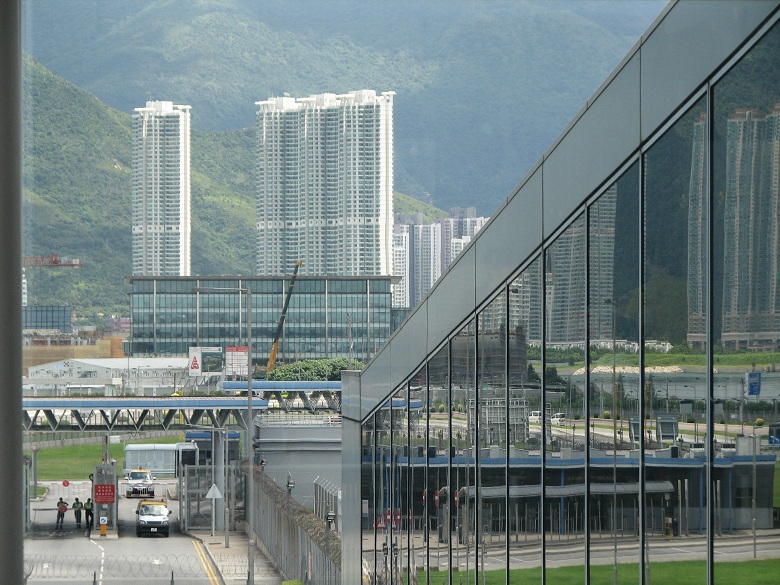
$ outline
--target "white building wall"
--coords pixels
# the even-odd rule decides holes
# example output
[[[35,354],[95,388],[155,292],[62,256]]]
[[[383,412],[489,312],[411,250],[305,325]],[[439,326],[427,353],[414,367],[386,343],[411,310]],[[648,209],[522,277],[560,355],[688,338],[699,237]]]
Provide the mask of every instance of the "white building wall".
[[[190,106],[174,104],[168,101],[148,101],[145,107],[135,109],[132,118],[133,146],[132,173],[132,241],[133,275],[152,276],[189,276],[191,272],[191,197],[190,174]]]
[[[301,274],[360,276],[393,274],[393,91],[378,95],[372,89],[340,94],[320,94],[302,98],[274,98],[257,103],[258,155],[257,230],[257,273],[261,275],[280,275],[289,273],[295,261],[302,260]]]
[[[393,308],[405,308],[410,306],[410,264],[409,260],[410,248],[410,226],[406,225],[394,225],[394,239],[393,244],[394,256],[393,263],[395,276],[400,277],[400,282],[392,285],[392,304]]]

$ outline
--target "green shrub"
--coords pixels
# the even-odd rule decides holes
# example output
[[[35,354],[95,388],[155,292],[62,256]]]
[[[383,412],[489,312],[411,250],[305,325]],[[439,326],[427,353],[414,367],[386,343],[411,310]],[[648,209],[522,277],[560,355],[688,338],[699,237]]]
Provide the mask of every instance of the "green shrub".
[[[602,418],[606,419],[610,419],[611,417],[611,412],[607,410],[606,409],[603,413]]]
[[[760,427],[764,425],[765,424],[765,420],[764,419],[759,417],[760,418],[756,418],[755,422],[755,426]]]

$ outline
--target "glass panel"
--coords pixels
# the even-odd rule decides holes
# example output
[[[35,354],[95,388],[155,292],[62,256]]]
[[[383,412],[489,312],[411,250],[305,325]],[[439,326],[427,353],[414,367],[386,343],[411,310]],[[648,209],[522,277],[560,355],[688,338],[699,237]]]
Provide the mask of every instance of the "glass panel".
[[[479,446],[478,425],[476,414],[477,393],[475,387],[476,356],[475,349],[475,320],[470,320],[451,340],[452,436],[454,447],[453,474],[454,472],[453,490],[454,522],[455,532],[452,543],[452,564],[459,569],[465,583],[474,582],[477,557],[476,544],[478,544],[480,521],[476,497],[477,473],[476,463]]]
[[[375,502],[376,552],[376,583],[389,583],[393,572],[392,544],[395,534],[393,530],[393,464],[392,441],[392,397],[374,414],[377,451],[376,477],[375,482],[376,498]]]
[[[381,516],[380,495],[379,485],[381,476],[380,453],[377,442],[378,434],[375,429],[375,416],[368,419],[361,427],[361,444],[362,448],[361,467],[361,507],[362,555],[365,564],[370,569],[371,583],[376,583],[377,569],[380,565],[377,553],[378,537],[380,533],[378,529],[378,520]]]
[[[536,258],[508,287],[508,361],[510,404],[510,447],[508,477],[509,495],[507,516],[509,535],[510,568],[513,582],[517,581],[525,583],[541,583],[542,571],[542,525],[540,521],[541,496],[540,419],[540,388],[542,324],[542,262]],[[519,416],[514,416],[514,408]]]
[[[486,572],[491,575],[491,582],[504,583],[506,578],[508,552],[507,541],[506,472],[508,444],[507,380],[506,376],[507,352],[507,294],[504,289],[478,316],[478,329],[477,349],[478,355],[477,380],[479,413],[475,415],[469,409],[469,415],[476,418],[479,431],[480,454],[478,473],[479,484],[478,503],[480,521],[475,542],[481,551],[478,582],[486,582]],[[514,416],[519,417],[519,413],[513,409]]]
[[[675,525],[687,536],[706,535],[707,508],[706,463],[699,423],[706,409],[707,385],[706,367],[707,331],[708,217],[706,135],[706,101],[700,100],[649,150],[645,158],[645,194],[644,325],[646,378],[651,387],[666,390],[668,382],[672,380],[679,406],[678,438],[682,438],[685,457],[672,464],[668,459],[683,453],[662,450],[646,460],[645,535],[649,544],[645,554],[649,565],[662,562],[662,536],[675,533]],[[706,547],[690,547],[689,556],[697,561],[686,574],[687,583],[707,583]],[[675,373],[667,378],[662,373],[670,371]]]
[[[753,532],[753,517],[757,538],[772,528],[773,486],[774,502],[778,502],[775,455],[753,455],[755,440],[764,451],[775,449],[780,437],[776,404],[780,393],[780,376],[775,367],[780,349],[780,199],[778,179],[780,173],[780,26],[776,26],[714,87],[713,178],[714,205],[713,292],[713,412],[714,432],[707,435],[712,437],[715,463],[712,473],[712,500],[714,508],[715,560],[728,559],[721,554],[732,548],[735,535],[745,531]],[[716,581],[723,573],[716,564],[714,570]],[[758,425],[770,427],[768,433]],[[734,454],[743,456],[740,463]]]
[[[636,259],[639,254],[639,180],[638,165],[634,165],[626,174],[602,194],[589,210],[589,346],[590,384],[587,434],[590,451],[587,473],[589,493],[587,515],[591,542],[590,569],[592,582],[608,582],[616,577],[623,583],[638,582],[639,541],[639,461],[637,451],[644,429],[639,412],[639,307],[638,303],[639,265]],[[609,551],[609,564],[593,552],[596,547]]]
[[[452,482],[451,465],[452,461],[451,440],[451,405],[449,382],[449,346],[445,345],[428,361],[428,397],[431,413],[428,422],[428,491],[433,494],[433,506],[430,519],[433,543],[429,543],[429,567],[431,572],[440,571],[446,574],[450,567],[450,555],[451,536],[454,530],[453,509],[450,486]]]
[[[392,447],[391,478],[390,482],[391,488],[390,500],[391,518],[390,524],[392,536],[390,545],[391,549],[388,553],[388,562],[392,558],[392,583],[408,583],[408,558],[407,554],[408,534],[407,529],[408,512],[410,507],[408,478],[409,456],[407,406],[408,390],[406,385],[393,396],[391,405]]]
[[[584,367],[586,295],[586,222],[583,214],[567,228],[546,251],[545,297],[547,301],[545,315],[544,378],[542,420],[544,455],[544,488],[543,513],[545,537],[545,574],[547,583],[568,583],[571,574],[551,569],[560,565],[559,559],[562,551],[567,550],[567,565],[582,565],[584,578],[585,554],[585,533],[580,511],[584,509],[584,465],[583,442],[575,439],[576,423],[573,413],[582,411],[577,405],[578,397],[571,376],[577,369]]]
[[[428,541],[427,522],[427,514],[428,500],[426,475],[427,467],[427,411],[425,407],[427,391],[426,369],[424,365],[408,383],[408,398],[407,409],[409,444],[409,449],[408,536],[406,552],[409,577],[406,582],[411,583],[419,582],[418,571],[425,569],[425,548]]]

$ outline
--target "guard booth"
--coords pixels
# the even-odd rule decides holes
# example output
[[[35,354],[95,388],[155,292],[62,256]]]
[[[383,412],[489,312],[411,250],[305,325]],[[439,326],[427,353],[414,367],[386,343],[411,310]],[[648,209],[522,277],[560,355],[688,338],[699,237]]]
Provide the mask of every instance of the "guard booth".
[[[94,503],[94,526],[93,530],[101,531],[101,524],[105,524],[107,530],[116,530],[118,514],[118,477],[115,463],[108,462],[101,465],[95,466],[92,476],[92,499]]]

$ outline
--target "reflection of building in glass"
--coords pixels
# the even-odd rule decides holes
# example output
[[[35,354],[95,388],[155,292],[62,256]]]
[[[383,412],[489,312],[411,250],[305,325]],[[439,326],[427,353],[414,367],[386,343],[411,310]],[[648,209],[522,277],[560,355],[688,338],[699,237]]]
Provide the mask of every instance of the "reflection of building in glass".
[[[772,351],[778,351],[780,337],[780,197],[777,180],[780,173],[780,105],[766,115],[754,110],[739,110],[729,116],[727,126],[727,153],[724,231],[725,240],[732,243],[724,249],[722,341],[725,347]]]
[[[132,173],[132,241],[133,275],[156,276],[186,276],[190,275],[191,253],[190,135],[190,105],[175,105],[168,101],[151,101],[141,108],[136,108],[132,118],[133,148]]]
[[[669,350],[669,341],[704,341],[702,333],[719,330],[721,269],[732,274],[723,294],[723,338],[767,342],[767,330],[778,331],[778,135],[777,114],[732,116],[727,144],[724,118],[715,118],[716,132],[707,130],[700,112],[734,112],[730,101],[753,90],[776,96],[780,73],[780,3],[731,3],[721,12],[704,3],[673,3],[480,233],[378,355],[361,373],[344,373],[344,434],[342,565],[346,580],[357,581],[361,572],[373,583],[410,583],[436,571],[443,581],[514,583],[518,568],[533,582],[561,581],[560,565],[577,565],[585,581],[641,581],[666,560],[661,548],[689,549],[697,567],[686,578],[705,582],[744,529],[769,536],[776,454],[756,437],[737,436],[728,423],[742,382],[711,369],[694,374],[649,366],[648,351]],[[403,399],[431,404],[429,417],[414,423],[402,417]],[[658,433],[661,409],[682,418],[677,432]],[[512,376],[526,364],[542,377],[517,383]],[[614,354],[592,349],[613,335],[621,335]],[[700,348],[707,364],[716,365],[719,357],[712,344]],[[418,374],[427,367],[427,388]],[[706,45],[706,56],[689,49]]]
[[[613,306],[604,302],[613,300],[613,284],[614,268],[617,194],[618,188],[616,183],[610,187],[599,197],[598,202],[591,207],[589,212],[590,234],[590,257],[591,301],[589,309],[591,328],[591,338],[599,340],[609,341],[611,347],[613,333],[612,326]]]
[[[708,219],[707,206],[708,197],[707,190],[707,166],[706,161],[707,151],[706,147],[707,131],[706,114],[702,114],[695,119],[693,127],[691,168],[689,187],[688,226],[688,276],[687,280],[688,324],[687,340],[694,347],[701,349],[706,341],[706,286],[708,254],[707,242],[708,232],[706,228]]]
[[[311,275],[392,275],[393,178],[393,91],[378,95],[372,90],[361,90],[342,95],[321,94],[303,98],[279,97],[257,103],[258,165],[257,218],[258,244],[257,273],[263,275],[287,274],[295,261],[302,260],[301,274]]]
[[[541,346],[542,336],[541,299],[542,291],[540,262],[535,262],[519,275],[508,288],[509,296],[508,306],[509,310],[508,323],[511,334],[520,335],[524,337],[523,343],[528,343],[537,346]]]
[[[574,223],[558,237],[555,244],[548,249],[545,280],[546,292],[547,344],[583,344],[585,339],[585,314],[586,282],[582,275],[585,267],[586,233],[586,222],[580,219]]]

